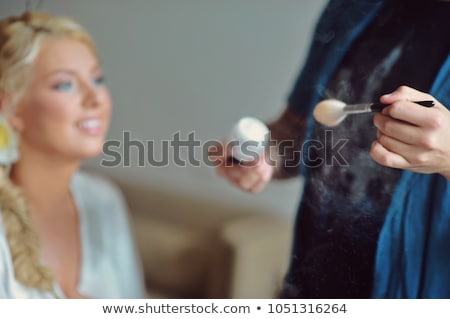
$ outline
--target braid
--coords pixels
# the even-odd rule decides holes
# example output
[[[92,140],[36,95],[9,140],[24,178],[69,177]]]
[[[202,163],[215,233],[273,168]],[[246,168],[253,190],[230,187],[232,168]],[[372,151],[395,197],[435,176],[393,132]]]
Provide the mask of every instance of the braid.
[[[24,197],[20,189],[11,182],[3,166],[0,170],[0,209],[2,213],[3,222],[6,229],[6,233],[13,263],[15,276],[18,281],[27,286],[47,291],[53,291],[53,277],[49,268],[41,264],[40,257],[40,252],[38,236],[32,226],[28,208]]]

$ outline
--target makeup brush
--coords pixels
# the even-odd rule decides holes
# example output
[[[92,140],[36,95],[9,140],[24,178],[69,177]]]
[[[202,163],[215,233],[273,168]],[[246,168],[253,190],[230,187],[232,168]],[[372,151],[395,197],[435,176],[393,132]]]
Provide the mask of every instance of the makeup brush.
[[[333,99],[324,100],[317,104],[313,112],[313,115],[316,120],[323,125],[331,127],[336,126],[344,120],[348,114],[354,114],[374,112],[379,112],[383,110],[389,104],[375,103],[347,104],[339,100]],[[412,102],[425,107],[430,107],[434,106],[434,101],[429,100],[427,101],[420,101]]]

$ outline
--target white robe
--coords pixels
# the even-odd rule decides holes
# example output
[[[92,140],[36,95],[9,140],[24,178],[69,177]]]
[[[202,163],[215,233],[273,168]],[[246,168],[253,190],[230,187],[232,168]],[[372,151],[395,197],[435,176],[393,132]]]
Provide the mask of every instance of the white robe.
[[[78,292],[85,296],[93,298],[145,298],[144,280],[140,261],[137,253],[129,223],[127,208],[121,193],[116,186],[102,178],[80,171],[74,175],[71,185],[72,194],[77,207],[79,217],[81,249],[81,266],[78,287]],[[0,298],[54,298],[53,294],[24,286],[15,279],[11,256],[0,212]],[[64,294],[55,281],[54,285],[56,293],[59,298],[65,298]]]

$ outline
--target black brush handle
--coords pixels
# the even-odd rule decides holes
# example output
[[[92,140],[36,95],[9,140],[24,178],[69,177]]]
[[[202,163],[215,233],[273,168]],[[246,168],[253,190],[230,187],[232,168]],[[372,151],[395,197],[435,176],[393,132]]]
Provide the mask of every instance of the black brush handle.
[[[377,103],[373,103],[371,106],[372,113],[373,112],[381,112],[385,107],[389,106],[389,104]],[[427,101],[416,101],[412,102],[415,103],[425,107],[433,107],[435,104],[435,102],[430,100],[425,100]]]

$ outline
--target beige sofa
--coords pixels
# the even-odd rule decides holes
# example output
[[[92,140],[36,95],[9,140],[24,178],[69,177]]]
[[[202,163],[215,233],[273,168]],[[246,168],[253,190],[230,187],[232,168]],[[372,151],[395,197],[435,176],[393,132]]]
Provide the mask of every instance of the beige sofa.
[[[229,206],[225,207],[218,204],[173,193],[168,194],[158,190],[117,183],[123,192],[130,208],[133,225],[145,273],[148,292],[151,297],[168,298],[276,298],[287,266],[291,242],[291,225],[289,221],[239,207]]]

